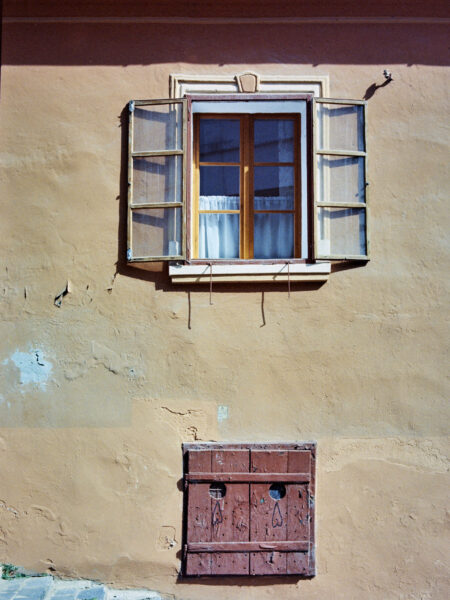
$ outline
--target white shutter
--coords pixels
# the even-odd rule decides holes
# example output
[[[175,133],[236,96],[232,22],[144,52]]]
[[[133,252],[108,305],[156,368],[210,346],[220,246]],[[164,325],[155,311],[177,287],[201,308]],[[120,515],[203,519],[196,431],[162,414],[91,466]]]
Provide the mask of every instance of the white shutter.
[[[129,131],[128,198],[128,232],[127,261],[163,261],[184,259],[186,244],[185,210],[186,198],[186,163],[187,103],[186,99],[131,101],[129,105],[130,112]]]
[[[369,260],[367,192],[366,174],[367,166],[365,116],[366,101],[315,98],[313,109],[314,155],[314,225],[315,259]]]

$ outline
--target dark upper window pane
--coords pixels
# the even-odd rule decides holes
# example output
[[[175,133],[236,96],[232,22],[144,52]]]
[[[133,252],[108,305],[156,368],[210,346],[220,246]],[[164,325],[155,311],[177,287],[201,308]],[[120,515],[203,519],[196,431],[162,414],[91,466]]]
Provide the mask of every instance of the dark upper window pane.
[[[254,123],[254,162],[294,162],[294,121],[285,119],[256,119]]]
[[[223,167],[219,166],[202,166],[200,169],[200,196],[239,196],[239,167],[227,166]]]
[[[200,119],[200,162],[240,162],[240,121],[237,119]]]

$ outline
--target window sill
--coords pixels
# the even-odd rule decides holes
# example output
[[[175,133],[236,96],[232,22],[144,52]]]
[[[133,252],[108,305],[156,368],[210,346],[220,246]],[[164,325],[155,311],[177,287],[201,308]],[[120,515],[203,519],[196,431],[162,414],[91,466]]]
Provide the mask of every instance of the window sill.
[[[322,262],[313,264],[288,264],[284,263],[276,264],[244,264],[240,265],[232,264],[214,264],[182,265],[174,264],[169,266],[169,273],[172,283],[185,284],[208,283],[211,277],[214,282],[254,282],[271,283],[288,282],[288,276],[291,282],[326,282],[331,270],[331,262]]]

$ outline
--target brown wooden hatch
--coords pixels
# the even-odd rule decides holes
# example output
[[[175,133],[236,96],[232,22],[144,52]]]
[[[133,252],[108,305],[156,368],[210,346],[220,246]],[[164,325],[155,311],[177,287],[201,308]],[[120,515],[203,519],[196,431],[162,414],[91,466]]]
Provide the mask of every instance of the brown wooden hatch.
[[[184,573],[189,576],[212,575],[294,575],[313,576],[315,572],[314,529],[315,443],[269,444],[246,444],[190,443],[183,445],[185,472],[185,487],[187,512],[185,520]]]

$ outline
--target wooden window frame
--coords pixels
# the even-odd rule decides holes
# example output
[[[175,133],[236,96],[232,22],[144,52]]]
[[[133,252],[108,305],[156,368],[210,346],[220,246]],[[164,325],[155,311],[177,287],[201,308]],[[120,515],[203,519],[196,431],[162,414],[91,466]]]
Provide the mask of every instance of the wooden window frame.
[[[296,113],[199,113],[194,115],[193,124],[194,131],[193,140],[193,171],[194,183],[192,192],[193,238],[193,253],[196,260],[203,260],[198,254],[199,215],[209,213],[240,214],[240,229],[239,260],[260,261],[254,258],[254,215],[262,213],[280,213],[293,214],[294,238],[294,257],[287,257],[283,260],[301,258],[301,176],[300,155],[301,115]],[[201,166],[210,166],[239,167],[240,177],[240,210],[205,211],[199,209],[200,191],[200,170]],[[293,167],[294,171],[294,205],[292,210],[254,210],[254,182],[255,168],[260,166]],[[239,120],[240,126],[240,157],[239,162],[200,162],[200,151],[199,136],[200,124],[203,119],[232,120]],[[254,162],[254,125],[256,120],[291,120],[294,124],[294,149],[292,162]],[[229,259],[215,259],[223,262]]]
[[[313,173],[312,129],[311,124],[313,94],[284,94],[239,94],[229,93],[227,94],[214,94],[186,95],[188,104],[187,113],[188,122],[187,133],[187,162],[189,166],[187,176],[186,225],[187,229],[186,242],[186,257],[185,264],[198,265],[226,265],[285,264],[310,264],[315,262],[313,257],[314,241],[314,227],[310,216],[314,207],[314,200],[313,196],[314,186],[312,181]],[[199,184],[195,180],[196,165],[195,160],[197,148],[195,148],[195,123],[200,121],[193,118],[198,114],[203,115],[207,118],[212,115],[232,117],[242,115],[266,118],[277,117],[281,119],[284,115],[300,117],[297,113],[284,113],[280,112],[266,113],[200,113],[193,114],[192,103],[197,102],[216,102],[231,101],[236,102],[249,101],[256,102],[261,100],[277,102],[290,101],[306,101],[306,123],[299,123],[298,138],[296,145],[298,155],[294,157],[294,163],[297,162],[298,175],[295,202],[298,206],[298,222],[296,226],[299,232],[298,241],[299,247],[298,257],[286,258],[260,259],[249,258],[229,259],[204,259],[195,257],[195,247],[194,238],[199,227],[195,228],[196,210],[195,204],[196,200],[194,189]],[[300,258],[301,247],[302,207],[302,202],[306,202],[308,241],[308,256]],[[306,127],[306,174],[301,174],[300,147],[300,139],[301,131],[300,127]],[[301,199],[302,177],[306,177],[308,182],[307,199]],[[294,244],[294,254],[298,253]]]

